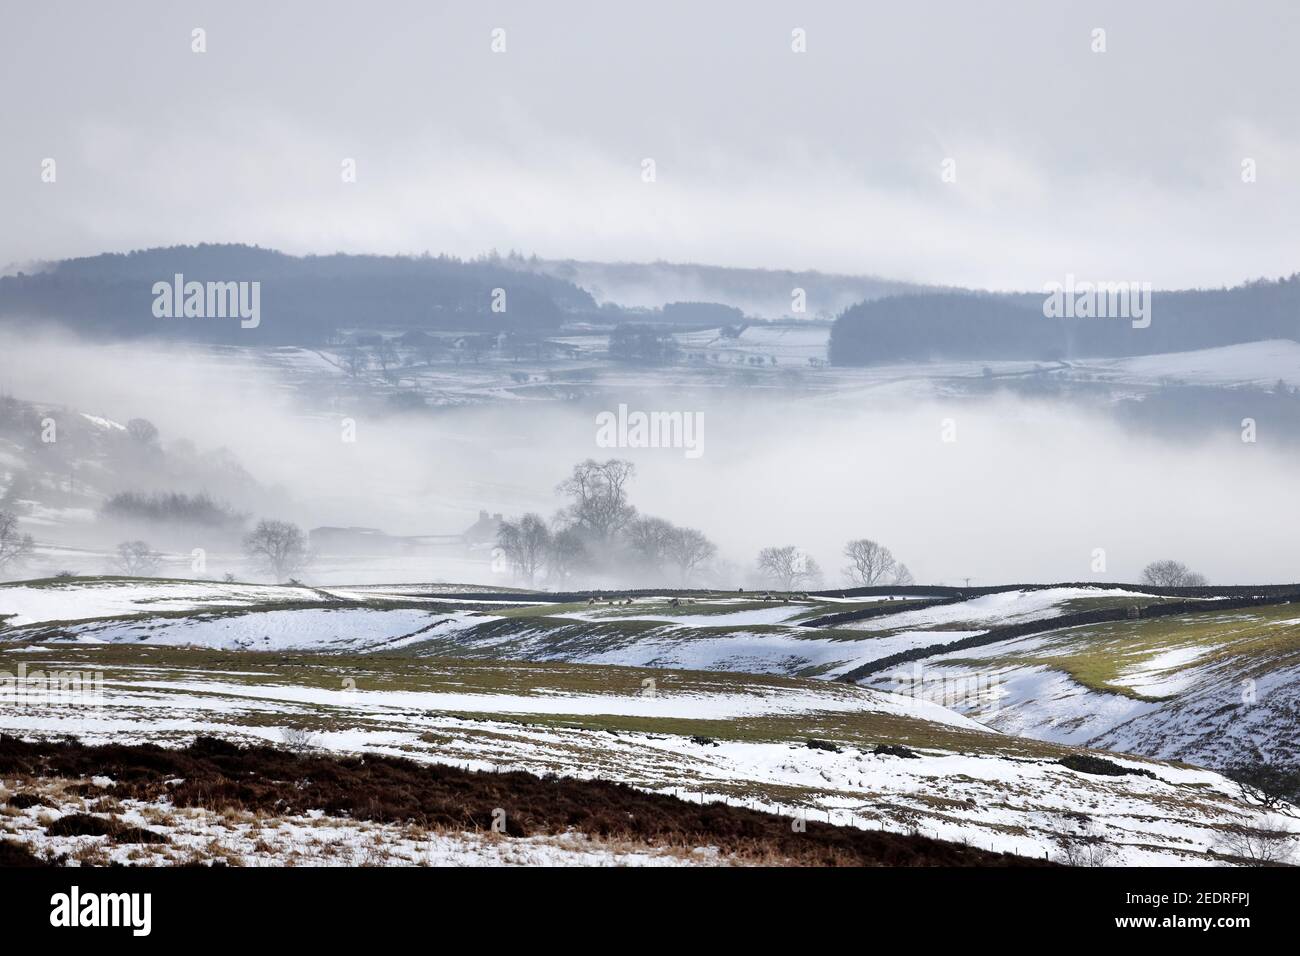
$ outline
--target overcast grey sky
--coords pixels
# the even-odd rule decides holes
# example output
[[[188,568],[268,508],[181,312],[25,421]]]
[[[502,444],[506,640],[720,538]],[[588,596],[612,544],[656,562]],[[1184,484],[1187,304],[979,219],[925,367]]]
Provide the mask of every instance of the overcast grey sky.
[[[293,251],[447,252],[470,256],[494,247],[553,257],[687,261],[854,272],[996,288],[1034,288],[1061,276],[1152,281],[1161,286],[1218,285],[1300,269],[1300,3],[1278,2],[583,3],[287,2],[7,2],[0,40],[0,264],[182,242],[246,241]],[[207,53],[190,52],[194,27],[206,29]],[[341,162],[355,157],[358,182],[342,183]],[[41,182],[41,162],[56,159],[57,182]],[[506,53],[490,50],[492,29],[506,30]],[[1257,182],[1242,183],[1242,160],[1257,162]],[[806,30],[807,53],[790,49],[795,28]],[[1106,30],[1106,53],[1092,52],[1094,28]],[[642,182],[644,158],[655,159],[657,182]],[[956,183],[940,179],[944,159],[955,160]]]

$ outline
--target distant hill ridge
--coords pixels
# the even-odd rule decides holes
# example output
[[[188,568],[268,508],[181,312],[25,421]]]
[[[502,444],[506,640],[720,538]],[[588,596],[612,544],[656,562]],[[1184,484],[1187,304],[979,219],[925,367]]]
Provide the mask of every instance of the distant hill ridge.
[[[50,320],[88,334],[112,337],[151,335],[206,341],[307,345],[324,343],[341,328],[472,328],[488,331],[523,328],[555,328],[565,320],[599,316],[600,311],[590,295],[570,282],[513,268],[499,257],[469,261],[443,256],[381,256],[336,254],[298,257],[254,246],[201,244],[116,253],[61,261],[36,274],[0,277],[0,322],[33,318]],[[262,322],[255,329],[222,319],[159,319],[153,314],[154,282],[171,283],[178,273],[188,282],[260,282]],[[495,289],[505,289],[505,300],[494,296]]]
[[[510,329],[553,329],[567,322],[610,324],[631,320],[695,327],[734,325],[750,319],[831,319],[843,309],[860,301],[933,289],[869,276],[714,266],[690,263],[603,263],[492,254],[466,261],[452,256],[335,254],[298,256],[247,244],[200,244],[111,253],[10,268],[0,279],[0,320],[35,318],[55,321],[79,331],[111,337],[144,335],[220,341],[312,345],[321,343],[337,328],[473,329],[492,332]],[[228,323],[162,322],[151,313],[153,283],[171,282],[178,273],[188,282],[260,282],[264,324],[238,331]],[[495,289],[506,291],[505,311],[492,309]]]
[[[833,365],[863,365],[901,361],[1024,359],[1042,361],[1178,352],[1269,339],[1300,339],[1300,276],[1252,282],[1230,289],[1151,292],[1149,322],[1138,328],[1126,318],[1045,318],[1043,293],[997,293],[918,286],[871,277],[665,263],[596,263],[491,255],[467,261],[453,257],[332,254],[297,256],[245,244],[201,244],[104,254],[55,262],[34,273],[0,276],[0,323],[43,319],[101,338],[161,337],[225,343],[312,346],[327,343],[343,329],[408,329],[554,331],[566,323],[665,322],[688,326],[734,325],[739,319],[788,317],[803,292],[805,310],[794,317],[835,318],[828,353]],[[158,318],[153,311],[155,283],[171,283],[178,273],[189,283],[260,283],[260,321],[250,328],[226,318]]]
[[[864,302],[847,309],[834,323],[828,352],[831,364],[853,366],[902,361],[1022,359],[1048,361],[1093,357],[1115,357],[1185,351],[1273,339],[1300,340],[1300,274],[1274,281],[1262,280],[1227,289],[1152,292],[1145,328],[1124,317],[1046,317],[1043,293],[998,294],[975,292],[919,293]]]

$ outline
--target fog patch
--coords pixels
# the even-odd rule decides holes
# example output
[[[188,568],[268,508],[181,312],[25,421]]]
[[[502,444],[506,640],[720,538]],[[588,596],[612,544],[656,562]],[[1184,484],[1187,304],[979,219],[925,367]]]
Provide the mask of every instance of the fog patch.
[[[480,511],[551,516],[565,503],[554,488],[584,458],[627,457],[638,468],[630,500],[642,512],[705,531],[740,578],[763,546],[798,544],[825,568],[828,585],[840,585],[845,541],[866,536],[887,545],[922,583],[1136,580],[1147,561],[1174,557],[1204,572],[1212,583],[1283,582],[1294,578],[1300,552],[1290,453],[1263,440],[1248,445],[1231,433],[1162,439],[1123,428],[1107,409],[1059,399],[918,397],[878,388],[829,398],[781,390],[645,388],[606,375],[588,398],[577,401],[502,402],[387,415],[353,394],[344,375],[298,374],[310,352],[82,342],[64,335],[28,332],[0,337],[0,388],[19,398],[113,419],[149,418],[165,441],[187,438],[203,451],[225,445],[268,492],[252,516],[286,518],[309,528],[323,525],[376,527],[394,535],[458,534],[474,521]],[[623,402],[636,409],[691,412],[708,420],[708,442],[694,459],[673,448],[600,448],[596,416]],[[428,580],[439,577],[503,583],[485,561],[377,565],[370,579]],[[1106,572],[1092,571],[1096,548],[1105,550]],[[352,566],[329,574],[357,580],[364,569]]]

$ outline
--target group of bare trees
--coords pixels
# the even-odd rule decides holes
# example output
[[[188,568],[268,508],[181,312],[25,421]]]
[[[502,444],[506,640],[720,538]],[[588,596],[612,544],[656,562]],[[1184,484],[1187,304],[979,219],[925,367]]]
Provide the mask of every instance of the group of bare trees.
[[[680,527],[662,518],[639,515],[628,499],[628,486],[636,470],[627,460],[613,459],[602,462],[589,459],[575,466],[571,475],[556,487],[570,501],[549,523],[535,512],[501,523],[497,545],[520,579],[530,585],[542,578],[563,582],[581,570],[630,573],[646,583],[668,579],[683,586],[696,580],[717,555],[717,547],[699,529]],[[819,563],[796,544],[762,548],[756,560],[757,579],[767,586],[788,591],[821,586],[824,576]],[[866,538],[849,541],[843,550],[850,563],[844,570],[845,578],[854,586],[907,585],[914,583],[910,570],[883,545]]]
[[[246,555],[260,570],[270,574],[279,582],[290,579],[306,567],[310,559],[307,537],[300,527],[292,523],[278,520],[263,520],[244,538],[243,548]],[[156,576],[163,556],[143,540],[124,541],[118,545],[110,562],[110,569],[118,574],[134,577]]]
[[[299,526],[284,521],[262,520],[244,540],[244,552],[259,568],[273,575],[277,581],[287,580],[304,568],[310,559],[306,536]],[[163,556],[145,541],[136,539],[119,543],[108,563],[108,571],[130,577],[151,577],[158,573]],[[0,511],[0,578],[11,568],[19,567],[34,553],[35,543],[32,535],[20,532],[16,516],[12,512]]]
[[[849,562],[843,572],[846,580],[853,586],[911,585],[915,582],[906,565],[896,559],[888,548],[870,539],[863,538],[849,541],[842,552]],[[758,577],[764,585],[787,591],[821,586],[823,580],[823,573],[817,561],[805,551],[793,545],[762,548],[756,562]]]
[[[627,537],[642,567],[658,572],[670,567],[680,584],[685,585],[717,554],[717,547],[698,529],[676,526],[660,518],[649,517],[635,519],[627,526]]]
[[[872,539],[860,538],[848,542],[841,553],[849,561],[843,572],[845,580],[852,586],[907,586],[915,583],[913,576],[905,564],[895,558],[889,548]],[[804,589],[820,585],[823,576],[817,562],[803,550],[793,545],[763,548],[756,561],[759,579],[766,585],[784,590]],[[1147,585],[1169,587],[1198,587],[1207,585],[1207,578],[1175,560],[1160,560],[1147,565],[1142,574],[1142,582]]]
[[[383,339],[367,350],[359,346],[350,346],[340,354],[340,365],[351,377],[356,378],[371,367],[377,367],[382,377],[389,382],[395,382],[403,361],[401,354],[393,343],[387,339]]]
[[[699,580],[718,554],[717,546],[699,529],[678,526],[662,518],[639,515],[629,500],[628,488],[636,472],[632,463],[621,459],[587,460],[574,466],[572,474],[556,487],[569,501],[550,522],[534,512],[501,523],[496,544],[521,581],[531,586],[542,579],[563,583],[584,570],[605,577],[621,574],[647,584],[667,580],[683,586]],[[757,557],[757,578],[766,586],[788,591],[820,587],[824,575],[816,559],[796,545],[765,547]],[[860,586],[913,584],[911,572],[885,546],[866,538],[847,542],[843,553],[850,561],[844,572],[849,583]]]
[[[852,586],[907,586],[915,583],[913,576],[905,564],[895,558],[889,548],[871,539],[861,538],[847,542],[842,553],[849,563],[843,570],[844,579]],[[788,590],[818,586],[822,580],[822,572],[815,559],[796,546],[766,547],[759,553],[756,564],[759,578],[768,586]],[[1147,565],[1142,574],[1142,583],[1153,586],[1176,587],[1199,587],[1207,584],[1207,578],[1175,560],[1162,560]]]
[[[401,370],[418,362],[430,367],[435,360],[446,355],[450,350],[449,344],[443,339],[420,330],[412,330],[397,338],[379,337],[365,345],[357,343],[347,345],[339,350],[339,364],[351,377],[356,378],[369,369],[377,368],[386,381],[395,382]],[[505,337],[511,356],[517,359],[526,354],[521,341],[524,337],[515,335]],[[484,345],[476,339],[470,342],[461,341],[467,352],[477,355]],[[535,352],[540,346],[540,339],[530,338]]]
[[[587,460],[575,465],[572,472],[555,490],[569,500],[550,522],[535,512],[501,523],[496,544],[519,578],[530,585],[544,577],[560,584],[585,571],[600,577],[631,577],[648,582],[670,578],[684,586],[697,578],[718,550],[701,530],[676,526],[663,518],[640,516],[629,500],[629,484],[635,476],[635,465],[623,459]]]

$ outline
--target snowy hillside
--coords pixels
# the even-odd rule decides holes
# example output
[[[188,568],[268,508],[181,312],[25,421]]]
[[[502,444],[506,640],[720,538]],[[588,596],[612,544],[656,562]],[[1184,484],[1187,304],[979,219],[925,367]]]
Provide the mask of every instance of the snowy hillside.
[[[513,769],[628,782],[639,788],[863,828],[912,833],[1055,860],[1081,841],[1105,841],[1108,863],[1214,863],[1224,826],[1279,827],[1283,822],[1245,801],[1235,786],[1212,772],[1130,758],[1080,762],[1080,751],[997,734],[936,705],[839,683],[565,664],[534,665],[378,657],[334,657],[238,654],[142,645],[125,647],[57,645],[0,651],[0,667],[10,673],[101,674],[91,689],[54,692],[21,685],[4,690],[12,706],[0,707],[0,732],[75,737],[88,743],[185,742],[199,734],[278,743],[295,731],[309,747],[341,752],[369,751],[478,769]]]
[[[1155,597],[1117,589],[1067,587],[1008,591],[951,603],[936,603],[935,595],[866,595],[856,598],[817,597],[763,600],[759,595],[715,594],[674,603],[671,597],[639,597],[629,603],[539,603],[448,599],[436,588],[301,587],[106,578],[0,585],[0,616],[9,615],[9,639],[47,638],[199,645],[213,647],[307,647],[333,652],[385,647],[400,639],[413,653],[598,663],[833,677],[904,650],[958,641],[999,626]],[[865,612],[874,616],[827,626],[809,626],[828,616]]]
[[[722,593],[534,603],[540,598],[444,586],[313,588],[117,578],[0,585],[0,671],[100,675],[90,698],[1,683],[0,731],[75,736],[87,741],[185,741],[200,733],[276,743],[290,728],[303,728],[320,748],[342,752],[365,750],[480,768],[505,767],[624,781],[639,787],[787,813],[809,813],[847,825],[899,829],[1040,858],[1103,841],[1116,863],[1210,862],[1227,825],[1273,826],[1236,786],[1214,772],[1123,756],[1067,767],[1081,746],[1224,767],[1255,751],[1286,761],[1296,759],[1296,677],[1300,667],[1300,618],[1287,602],[1225,608],[1225,597],[1173,598],[1122,587],[1014,587],[963,597],[920,589],[899,594],[782,596]],[[1053,621],[1083,612],[1101,623],[1058,627]],[[903,650],[918,660],[881,669],[875,664]],[[863,671],[862,684],[823,679]],[[1134,608],[1177,612],[1129,619]]]
[[[970,650],[934,655],[920,665],[895,668],[871,678],[870,685],[893,690],[914,684],[917,672],[935,686],[958,686],[978,680],[983,693],[946,702],[994,728],[1046,740],[1091,746],[1213,766],[1227,766],[1256,757],[1292,766],[1300,757],[1300,611],[1294,603],[1273,606],[1068,628]]]

